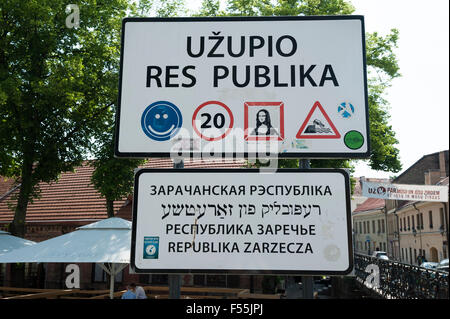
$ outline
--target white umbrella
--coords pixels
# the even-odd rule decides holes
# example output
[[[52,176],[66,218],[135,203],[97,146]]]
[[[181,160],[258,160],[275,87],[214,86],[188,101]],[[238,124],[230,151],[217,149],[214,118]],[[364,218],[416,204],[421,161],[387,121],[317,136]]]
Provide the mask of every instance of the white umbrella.
[[[17,263],[21,262],[52,263],[99,263],[102,268],[110,275],[110,297],[113,298],[114,282],[115,275],[128,265],[130,261],[131,231],[131,222],[116,217],[112,217],[104,220],[80,227],[76,231],[69,233],[41,242],[29,247],[21,248],[0,256],[0,263]]]
[[[12,235],[11,236],[9,232],[0,231],[0,256],[17,249],[30,246],[35,244],[35,242],[18,237]]]

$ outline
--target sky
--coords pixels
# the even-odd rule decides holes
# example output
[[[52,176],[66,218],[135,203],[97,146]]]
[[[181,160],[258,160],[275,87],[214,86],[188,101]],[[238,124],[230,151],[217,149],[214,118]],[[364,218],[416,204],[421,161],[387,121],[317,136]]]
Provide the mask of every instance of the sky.
[[[399,30],[398,48],[394,51],[397,56],[400,69],[401,77],[394,79],[391,86],[386,92],[385,98],[389,103],[391,117],[389,122],[396,134],[399,144],[396,145],[400,153],[400,160],[404,168],[399,173],[377,171],[371,170],[365,161],[357,161],[354,176],[385,178],[397,176],[407,169],[425,155],[449,149],[449,0],[350,0],[356,10],[353,14],[364,15],[366,32],[377,32],[383,36],[387,34],[394,28]],[[199,7],[201,0],[185,0],[189,8],[194,9]]]

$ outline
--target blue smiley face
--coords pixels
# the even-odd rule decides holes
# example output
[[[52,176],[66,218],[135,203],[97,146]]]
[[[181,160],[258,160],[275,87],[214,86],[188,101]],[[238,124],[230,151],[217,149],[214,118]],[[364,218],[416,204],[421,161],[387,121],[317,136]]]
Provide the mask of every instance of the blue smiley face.
[[[177,134],[182,124],[182,116],[180,110],[172,103],[165,101],[158,101],[148,106],[143,113],[141,120],[141,125],[145,134],[152,139],[158,141],[164,141],[168,140]]]

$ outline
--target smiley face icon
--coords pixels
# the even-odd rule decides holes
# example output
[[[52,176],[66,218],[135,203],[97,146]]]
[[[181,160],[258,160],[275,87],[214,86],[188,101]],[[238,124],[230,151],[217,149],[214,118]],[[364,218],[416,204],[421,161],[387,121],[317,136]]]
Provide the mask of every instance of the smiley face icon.
[[[157,141],[164,141],[168,140],[177,134],[182,124],[182,116],[180,111],[177,106],[172,103],[165,101],[157,101],[148,106],[143,112],[141,120],[141,126],[145,134],[150,138]]]

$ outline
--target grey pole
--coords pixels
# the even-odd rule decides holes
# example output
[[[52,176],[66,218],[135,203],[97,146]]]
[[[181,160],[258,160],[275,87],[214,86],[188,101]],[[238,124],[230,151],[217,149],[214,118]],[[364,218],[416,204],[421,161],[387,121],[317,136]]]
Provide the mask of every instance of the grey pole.
[[[313,277],[311,276],[302,276],[303,292],[303,299],[313,299],[314,297],[314,286]],[[310,169],[310,163],[309,159],[299,159],[299,169]]]
[[[169,274],[168,276],[169,292],[169,299],[180,299],[181,293],[180,294],[181,286],[181,275],[175,274]],[[184,167],[184,161],[180,160],[178,163],[174,161],[173,169],[183,169]]]

